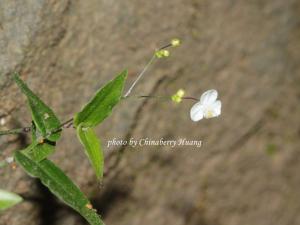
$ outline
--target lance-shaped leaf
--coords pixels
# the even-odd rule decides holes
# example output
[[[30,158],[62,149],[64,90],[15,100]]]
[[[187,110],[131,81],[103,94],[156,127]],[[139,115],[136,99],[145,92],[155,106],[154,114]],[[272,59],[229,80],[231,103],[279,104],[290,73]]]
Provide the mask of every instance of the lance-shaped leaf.
[[[19,203],[23,200],[20,196],[14,193],[3,190],[0,189],[0,211],[2,211],[11,207]]]
[[[15,155],[16,162],[31,176],[39,178],[44,185],[48,187],[50,191],[65,203],[81,214],[91,225],[104,225],[98,214],[92,209],[89,201],[74,183],[53,163],[49,160],[46,159],[40,162],[36,162],[21,152],[17,151]]]
[[[35,124],[38,130],[41,134],[44,137],[52,141],[56,141],[58,140],[60,136],[60,132],[50,133],[52,132],[60,126],[60,122],[53,111],[36,95],[32,92],[26,84],[22,81],[18,75],[19,74],[14,74],[14,79],[17,84],[23,93],[27,96],[28,102],[32,112],[32,117]]]
[[[98,179],[102,179],[103,175],[104,159],[103,152],[101,148],[101,144],[93,129],[93,128],[88,127],[84,127],[81,123],[77,128],[77,134],[80,141],[83,146],[84,146],[86,155],[87,155],[92,165]]]
[[[99,89],[95,96],[92,99],[80,112],[75,115],[74,120],[74,124],[77,128],[77,126],[82,123],[87,127],[92,127],[97,125],[102,122],[105,118],[109,116],[113,108],[121,99],[124,86],[127,75],[127,70],[125,70],[114,79],[108,83],[103,87]]]

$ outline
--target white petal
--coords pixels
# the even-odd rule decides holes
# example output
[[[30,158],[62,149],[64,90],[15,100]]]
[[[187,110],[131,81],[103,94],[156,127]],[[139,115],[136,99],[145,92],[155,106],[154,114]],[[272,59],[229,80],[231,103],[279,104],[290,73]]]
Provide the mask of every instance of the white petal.
[[[219,116],[221,114],[221,110],[222,104],[220,100],[219,100],[215,102],[214,101],[212,108],[213,106],[214,113],[215,111],[216,116]]]
[[[195,122],[200,120],[204,117],[204,113],[203,106],[199,101],[198,103],[194,104],[190,111],[190,116],[192,121],[196,121]]]
[[[221,101],[219,100],[217,101],[216,101],[212,104],[207,107],[205,107],[204,112],[204,117],[207,118],[211,118],[219,116],[221,113]]]
[[[216,90],[212,89],[210,90],[209,90],[205,92],[201,95],[200,102],[204,105],[210,104],[217,100],[218,94],[218,92]]]

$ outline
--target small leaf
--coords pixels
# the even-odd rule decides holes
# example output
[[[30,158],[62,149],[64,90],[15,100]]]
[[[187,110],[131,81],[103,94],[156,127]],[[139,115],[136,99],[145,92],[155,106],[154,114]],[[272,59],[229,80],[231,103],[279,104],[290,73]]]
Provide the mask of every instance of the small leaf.
[[[22,81],[18,75],[19,74],[14,74],[14,79],[17,84],[23,93],[27,96],[28,102],[32,112],[32,117],[35,124],[37,128],[44,138],[48,137],[47,138],[52,141],[57,141],[60,137],[60,132],[56,132],[50,135],[49,134],[60,126],[60,122],[53,111],[36,95],[32,92],[26,84]]]
[[[55,143],[46,143],[48,142],[42,143],[34,142],[25,149],[21,151],[33,160],[39,162],[47,158],[47,157],[55,152]]]
[[[3,190],[0,189],[0,211],[7,209],[19,203],[23,200],[20,196],[14,193]]]
[[[32,139],[32,143],[26,148],[23,151],[22,149],[22,153],[26,154],[27,156],[33,160],[38,162],[43,160],[44,159],[48,158],[47,157],[55,152],[55,148],[56,142],[53,142],[47,139],[43,139],[39,133],[36,129],[34,122],[33,121],[31,128]]]
[[[80,141],[83,146],[84,146],[86,155],[87,155],[91,163],[96,174],[97,178],[102,179],[103,177],[104,158],[102,149],[101,148],[101,144],[93,129],[88,127],[83,127],[83,124],[80,124],[77,128],[77,134]]]
[[[109,116],[113,108],[121,99],[124,86],[127,75],[127,70],[125,70],[120,74],[113,80],[106,84],[103,88],[99,89],[95,96],[93,98],[80,112],[75,115],[74,120],[74,124],[77,128],[77,126],[82,123],[87,127],[92,127],[97,125],[102,122],[105,118]]]
[[[17,151],[15,155],[16,162],[31,176],[39,178],[44,185],[48,187],[50,191],[65,203],[81,214],[91,225],[104,225],[104,224],[95,210],[87,207],[90,203],[89,201],[79,189],[56,165],[49,160],[46,159],[40,162],[34,161],[27,156],[21,152]]]

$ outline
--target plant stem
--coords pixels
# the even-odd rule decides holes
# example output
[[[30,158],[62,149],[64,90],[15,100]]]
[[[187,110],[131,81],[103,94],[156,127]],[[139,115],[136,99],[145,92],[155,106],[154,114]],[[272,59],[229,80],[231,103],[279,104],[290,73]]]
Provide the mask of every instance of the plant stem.
[[[158,49],[158,51],[161,50],[171,47],[172,47],[172,44],[170,43]]]
[[[156,57],[155,53],[154,53],[152,57],[146,65],[142,71],[138,76],[136,80],[133,83],[126,93],[123,98],[127,98],[137,83],[143,76],[150,66],[154,61],[156,58]],[[157,49],[157,50],[154,52],[159,51],[173,46],[172,45],[170,42],[169,44],[167,44]]]
[[[0,136],[4,135],[17,134],[22,133],[26,133],[31,131],[31,127],[25,127],[23,128],[19,128],[10,130],[0,131]]]
[[[147,95],[144,95],[140,96],[136,96],[139,98],[155,98],[160,99],[171,100],[171,97],[169,96],[157,96]]]
[[[23,133],[27,133],[31,131],[31,127],[24,127],[22,128],[12,129],[10,130],[0,131],[0,136],[4,135],[17,134]],[[47,136],[53,134],[62,130],[62,128],[69,128],[73,123],[73,118],[70,119],[62,123],[59,127],[54,129],[47,134]]]
[[[131,96],[129,97],[144,98],[153,98],[160,99],[171,100],[172,98],[172,96],[161,96],[147,95],[143,95],[141,96]],[[198,101],[200,100],[194,97],[186,96],[188,97],[182,97],[183,100],[191,100]],[[125,99],[124,96],[123,99]],[[128,96],[127,98],[129,98]]]
[[[182,99],[186,100],[190,100],[199,101],[199,99],[196,99],[198,98],[187,96],[189,97],[182,97]]]
[[[46,135],[49,136],[55,133],[59,132],[64,128],[69,128],[73,123],[73,118],[71,118],[61,124],[60,125],[59,127],[51,131]]]
[[[142,71],[138,76],[136,80],[133,83],[124,96],[124,98],[127,98],[131,92],[132,90],[140,79],[141,79],[147,70],[154,61],[156,57],[155,54],[154,54],[147,64]]]

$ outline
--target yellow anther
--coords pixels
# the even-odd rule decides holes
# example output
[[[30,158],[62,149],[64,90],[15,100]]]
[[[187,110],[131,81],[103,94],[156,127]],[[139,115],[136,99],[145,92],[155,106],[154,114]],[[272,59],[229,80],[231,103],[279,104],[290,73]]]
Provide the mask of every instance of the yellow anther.
[[[209,110],[208,110],[205,115],[206,118],[210,118],[215,117],[213,115],[213,111]]]

